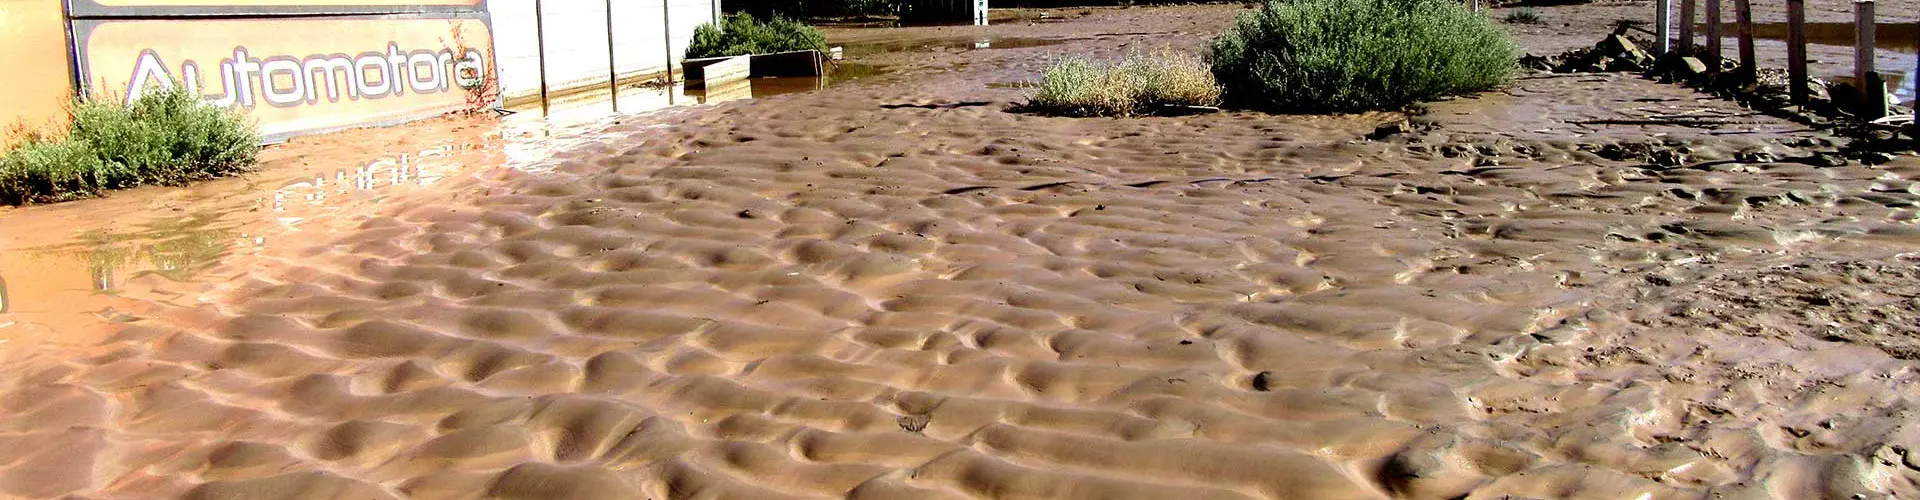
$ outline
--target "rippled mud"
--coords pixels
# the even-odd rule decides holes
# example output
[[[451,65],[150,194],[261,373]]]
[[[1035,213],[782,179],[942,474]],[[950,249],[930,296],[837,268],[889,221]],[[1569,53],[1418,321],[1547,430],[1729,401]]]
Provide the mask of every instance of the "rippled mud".
[[[14,496],[249,498],[1866,498],[1917,495],[1913,324],[1920,157],[1869,166],[1824,154],[1837,139],[1759,115],[1715,128],[1601,125],[1597,121],[1663,114],[1735,114],[1738,108],[1653,82],[1535,78],[1498,93],[1431,104],[1422,115],[1279,116],[1232,112],[1173,118],[1069,119],[1010,113],[1027,91],[989,83],[1028,81],[1061,54],[1113,55],[1141,43],[1199,44],[1203,31],[1185,35],[1095,35],[1058,46],[889,56],[898,72],[869,83],[582,124],[498,132],[429,185],[347,202],[257,249],[228,244],[181,294],[90,346],[13,346],[0,377],[0,490]],[[1047,27],[1063,37],[1103,31],[1156,12],[1200,27],[1232,7],[1117,10]],[[240,220],[219,242],[281,223],[270,215]],[[141,253],[166,234],[105,240]],[[0,213],[0,224],[37,219],[57,206]],[[235,207],[274,207],[260,194]]]

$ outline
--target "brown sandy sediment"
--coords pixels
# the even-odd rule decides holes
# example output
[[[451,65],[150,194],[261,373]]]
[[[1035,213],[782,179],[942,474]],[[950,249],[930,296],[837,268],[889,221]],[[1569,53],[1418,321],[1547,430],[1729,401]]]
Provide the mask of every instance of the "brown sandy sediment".
[[[1912,222],[1920,160],[1823,168],[1799,162],[1822,138],[1758,116],[1753,131],[1731,134],[1680,128],[1602,128],[1572,136],[1533,131],[1607,115],[1609,87],[1542,82],[1497,95],[1438,103],[1420,120],[1439,128],[1369,141],[1363,137],[1399,114],[1311,117],[1229,113],[1177,118],[1065,119],[1007,113],[1023,93],[984,84],[1025,78],[1058,53],[1117,53],[1110,39],[1093,38],[1056,46],[929,54],[876,83],[603,124],[550,155],[384,204],[350,230],[228,266],[187,311],[148,320],[86,351],[27,350],[0,372],[0,494],[25,497],[650,498],[1837,498],[1917,495],[1910,324]],[[1671,165],[1596,151],[1650,136],[1689,152]],[[1776,158],[1735,159],[1759,147]]]

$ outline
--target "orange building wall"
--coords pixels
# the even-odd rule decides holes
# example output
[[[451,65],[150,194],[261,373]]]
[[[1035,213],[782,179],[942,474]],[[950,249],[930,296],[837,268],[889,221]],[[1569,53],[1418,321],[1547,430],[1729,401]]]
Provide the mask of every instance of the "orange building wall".
[[[65,18],[61,0],[0,0],[0,67],[8,68],[7,73],[0,81],[0,126],[11,126],[22,121],[40,125],[63,120],[65,107],[71,90],[71,74],[65,31]]]

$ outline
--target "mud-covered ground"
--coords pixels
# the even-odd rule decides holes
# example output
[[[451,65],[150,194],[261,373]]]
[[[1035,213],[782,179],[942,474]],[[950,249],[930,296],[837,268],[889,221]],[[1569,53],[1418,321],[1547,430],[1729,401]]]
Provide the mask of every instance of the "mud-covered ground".
[[[1878,498],[1920,496],[1913,329],[1918,157],[1869,166],[1828,153],[1843,140],[1679,88],[1623,75],[1526,75],[1506,90],[1424,105],[1419,115],[1284,116],[1237,112],[1129,119],[1063,119],[1010,112],[1046,64],[1068,53],[1105,57],[1162,44],[1194,50],[1225,26],[1238,5],[1049,11],[1048,20],[992,26],[831,31],[857,62],[884,66],[883,73],[820,91],[612,118],[568,129],[487,135],[506,144],[432,157],[438,181],[356,196],[319,213],[235,209],[217,216],[273,244],[228,249],[184,282],[141,276],[141,291],[115,296],[153,308],[120,316],[104,341],[63,343],[57,333],[0,345],[0,493],[21,497],[365,498]],[[108,199],[0,212],[0,235],[86,222],[84,207],[146,206],[169,192],[138,191]],[[1597,41],[1608,9],[1649,11],[1630,5],[1539,8],[1549,17],[1594,20],[1520,38],[1534,52]],[[1671,115],[1727,117],[1712,127],[1602,123]]]

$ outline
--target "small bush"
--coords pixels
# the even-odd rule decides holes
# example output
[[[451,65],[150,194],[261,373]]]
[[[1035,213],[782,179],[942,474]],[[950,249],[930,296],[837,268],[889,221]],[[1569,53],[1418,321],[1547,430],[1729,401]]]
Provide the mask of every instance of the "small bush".
[[[1077,57],[1063,59],[1045,72],[1029,108],[1045,112],[1074,116],[1127,116],[1174,107],[1213,106],[1219,103],[1221,92],[1205,62],[1197,57],[1163,47],[1153,52],[1133,52],[1116,64],[1101,64]]]
[[[1516,69],[1518,49],[1501,28],[1454,0],[1268,0],[1261,10],[1241,14],[1234,28],[1213,42],[1212,70],[1226,91],[1225,99],[1232,106],[1282,112],[1339,112],[1397,108],[1436,97],[1488,90],[1506,82]]]
[[[55,140],[44,134],[31,137],[0,159],[0,202],[18,204],[60,201],[95,196],[104,190],[147,185],[176,185],[249,171],[255,165],[260,139],[244,118],[206,103],[180,86],[169,89],[152,88],[127,106],[101,100],[81,100],[73,105],[71,123],[63,139]]]
[[[1504,17],[1503,21],[1510,24],[1542,24],[1543,22],[1536,11],[1530,8],[1523,8],[1517,10],[1511,11]]]
[[[685,55],[689,59],[810,50],[828,51],[824,35],[817,29],[798,22],[779,17],[763,23],[756,20],[748,13],[739,13],[722,18],[720,25],[704,24],[696,28],[694,35]]]
[[[76,140],[52,142],[28,142],[20,144],[0,159],[0,202],[14,205],[55,202],[97,196],[100,191],[98,179],[103,164],[88,143]]]

